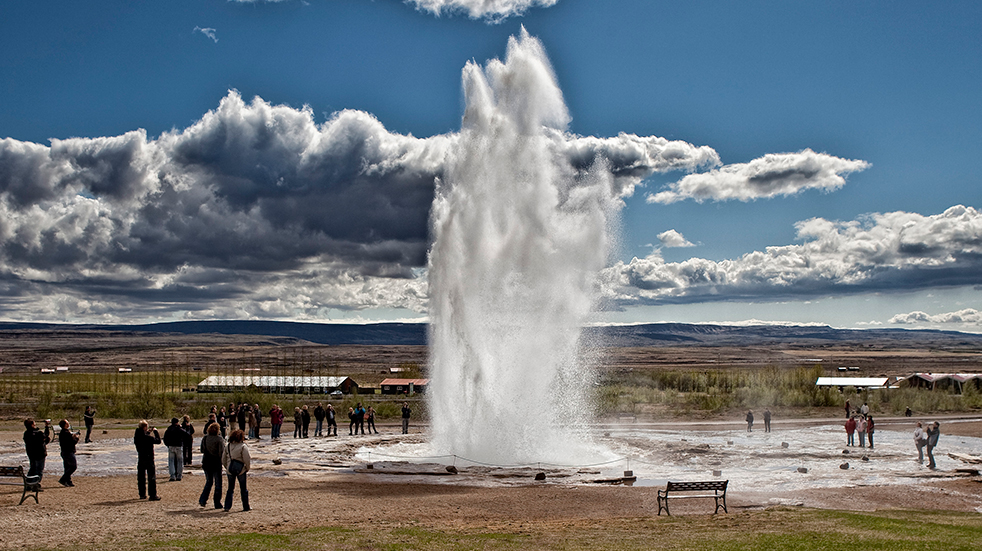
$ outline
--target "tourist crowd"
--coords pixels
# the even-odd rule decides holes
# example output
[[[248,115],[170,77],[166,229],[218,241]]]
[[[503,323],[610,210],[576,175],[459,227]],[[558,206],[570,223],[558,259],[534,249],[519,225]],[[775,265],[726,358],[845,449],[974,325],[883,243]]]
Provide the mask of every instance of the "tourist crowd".
[[[261,440],[263,413],[259,404],[231,403],[226,407],[213,406],[203,427],[203,436],[198,447],[201,457],[200,465],[205,477],[205,485],[199,499],[199,506],[206,507],[213,490],[213,504],[216,509],[231,510],[235,487],[239,486],[243,510],[250,510],[246,475],[250,471],[251,457],[247,440]],[[196,430],[189,415],[172,418],[163,435],[146,420],[140,421],[135,431],[133,442],[137,452],[137,482],[139,498],[158,501],[154,455],[154,447],[162,443],[167,449],[169,482],[175,482],[183,480],[184,468],[192,466]],[[52,440],[51,419],[44,420],[44,431],[40,429],[32,418],[24,420],[25,430],[23,437],[29,464],[27,477],[36,477],[38,485],[43,477],[48,445]],[[58,482],[67,487],[75,486],[70,476],[77,470],[76,449],[81,432],[74,431],[66,418],[59,422],[58,440],[65,472]],[[349,435],[364,434],[367,424],[369,434],[379,434],[375,425],[376,412],[372,406],[364,407],[359,403],[349,409]],[[336,416],[334,405],[318,403],[312,413],[316,421],[314,436],[338,436]],[[311,415],[308,405],[294,407],[294,438],[308,438]],[[271,440],[279,441],[286,413],[275,403],[268,413]],[[90,443],[96,410],[90,406],[85,409],[83,418],[86,428],[85,443]],[[402,408],[403,434],[407,433],[411,410],[406,402]],[[227,477],[227,488],[222,502],[223,470]]]

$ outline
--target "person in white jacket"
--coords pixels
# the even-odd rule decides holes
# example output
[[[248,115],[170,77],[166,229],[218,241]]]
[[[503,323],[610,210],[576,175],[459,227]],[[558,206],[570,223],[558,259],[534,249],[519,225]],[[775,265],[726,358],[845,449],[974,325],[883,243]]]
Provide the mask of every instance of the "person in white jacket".
[[[244,443],[245,435],[244,430],[235,430],[230,435],[222,456],[222,463],[228,475],[228,488],[225,496],[224,511],[228,512],[231,508],[236,480],[239,482],[243,511],[250,511],[247,484],[247,473],[250,468],[251,460],[248,446]]]
[[[914,431],[913,437],[916,448],[918,452],[918,463],[923,465],[924,448],[927,442],[927,434],[923,431],[921,422],[917,422]]]

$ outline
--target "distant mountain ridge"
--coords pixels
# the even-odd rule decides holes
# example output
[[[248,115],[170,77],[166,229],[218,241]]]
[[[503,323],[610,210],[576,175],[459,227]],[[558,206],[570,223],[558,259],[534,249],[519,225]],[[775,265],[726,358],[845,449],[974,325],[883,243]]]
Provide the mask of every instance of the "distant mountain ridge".
[[[982,347],[982,334],[951,331],[894,329],[838,329],[827,326],[754,325],[748,326],[671,323],[655,323],[625,326],[599,326],[584,328],[584,339],[588,344],[626,347],[707,346],[741,346],[795,344],[846,344],[969,347]],[[422,346],[427,344],[427,323],[332,324],[272,321],[230,320],[226,321],[187,321],[134,325],[101,325],[0,322],[0,331],[96,331],[143,332],[189,334],[253,335],[276,337],[288,337],[325,345],[411,345]]]

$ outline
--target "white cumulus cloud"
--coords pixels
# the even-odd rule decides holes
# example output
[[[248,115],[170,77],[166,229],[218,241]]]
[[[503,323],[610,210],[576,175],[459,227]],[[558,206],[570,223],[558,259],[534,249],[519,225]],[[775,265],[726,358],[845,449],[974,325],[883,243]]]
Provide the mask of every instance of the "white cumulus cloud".
[[[916,324],[920,323],[982,325],[982,311],[971,308],[968,308],[957,311],[931,315],[921,311],[898,314],[892,317],[888,322],[892,324]]]
[[[602,293],[610,303],[619,305],[730,300],[780,300],[786,298],[864,292],[886,292],[935,287],[982,284],[982,214],[975,208],[957,205],[940,214],[927,216],[906,211],[869,215],[860,220],[839,222],[816,218],[797,223],[798,236],[804,243],[771,247],[732,259],[717,261],[693,258],[680,262],[666,262],[657,249],[646,257],[618,263],[602,271]]]
[[[664,247],[673,248],[693,247],[695,245],[687,240],[682,234],[673,229],[661,233],[656,236]]]
[[[796,153],[768,154],[751,162],[727,165],[707,172],[687,175],[677,182],[670,184],[667,190],[650,194],[646,198],[647,202],[667,204],[689,199],[699,202],[707,200],[717,201],[738,200],[743,201],[795,194],[812,188],[831,193],[845,184],[844,174],[864,170],[870,164],[861,160],[848,160],[806,149]]]
[[[521,15],[528,9],[534,7],[549,7],[555,5],[559,0],[406,0],[407,3],[414,4],[419,10],[428,12],[437,15],[462,13],[473,19],[485,19],[493,21],[500,21],[508,17]]]

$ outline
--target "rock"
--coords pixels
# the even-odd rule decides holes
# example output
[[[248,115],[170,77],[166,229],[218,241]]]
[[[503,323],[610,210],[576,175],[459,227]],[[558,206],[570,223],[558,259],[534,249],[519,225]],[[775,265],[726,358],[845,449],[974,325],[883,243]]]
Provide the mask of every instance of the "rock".
[[[846,463],[840,464],[839,468],[843,470],[848,470],[849,468],[849,464],[847,461]]]
[[[847,454],[851,453],[850,450],[846,449],[845,448],[842,452],[842,454]]]
[[[727,445],[733,445],[734,442],[732,440],[728,440],[730,441],[727,441]]]
[[[782,442],[781,444],[782,448],[789,448],[789,443],[785,442]]]
[[[271,462],[275,465],[280,465],[282,464],[282,460],[279,458],[274,458]]]
[[[450,465],[446,466],[446,471],[452,474],[458,474],[458,472],[457,468],[453,465]]]
[[[541,472],[540,472],[536,474],[534,479],[537,481],[543,481],[547,478],[546,477],[545,473]]]
[[[865,456],[862,456],[861,460],[867,462],[869,461],[869,457],[867,455],[863,455]]]
[[[366,469],[374,469],[374,465],[372,464],[367,464],[366,467]]]
[[[804,474],[808,473],[808,469],[803,467],[798,467],[797,470],[797,472]]]

